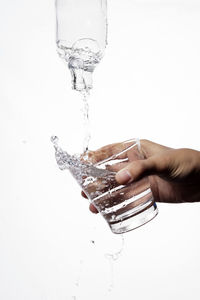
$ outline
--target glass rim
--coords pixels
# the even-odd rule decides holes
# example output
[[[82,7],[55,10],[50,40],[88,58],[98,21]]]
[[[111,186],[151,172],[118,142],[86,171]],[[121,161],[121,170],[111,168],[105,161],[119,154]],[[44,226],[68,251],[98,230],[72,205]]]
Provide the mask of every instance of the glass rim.
[[[94,164],[94,166],[97,166],[105,163],[116,158],[120,155],[128,151],[136,146],[138,147],[139,152],[141,152],[141,148],[140,139],[138,138],[131,138],[133,139],[126,140],[123,142],[121,143],[125,144],[128,143],[132,143],[132,144],[128,146],[128,147],[123,150],[112,155]]]

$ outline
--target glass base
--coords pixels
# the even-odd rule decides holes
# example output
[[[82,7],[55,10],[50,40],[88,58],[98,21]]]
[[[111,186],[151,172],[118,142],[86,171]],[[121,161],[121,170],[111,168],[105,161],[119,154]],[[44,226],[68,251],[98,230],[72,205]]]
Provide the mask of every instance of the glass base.
[[[152,206],[151,206],[145,210],[143,210],[137,214],[133,213],[133,215],[129,215],[128,218],[125,219],[125,218],[120,221],[116,223],[110,223],[109,225],[113,233],[117,234],[121,234],[135,229],[147,223],[153,219],[158,213],[158,209],[157,208],[156,203],[152,203]]]

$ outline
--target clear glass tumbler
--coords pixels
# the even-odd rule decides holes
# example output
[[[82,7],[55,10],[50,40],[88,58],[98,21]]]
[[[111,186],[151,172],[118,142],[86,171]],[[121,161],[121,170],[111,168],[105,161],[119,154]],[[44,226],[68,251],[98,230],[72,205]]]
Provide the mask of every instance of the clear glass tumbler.
[[[79,91],[88,90],[92,88],[92,73],[97,65],[103,57],[105,48],[107,43],[107,0],[56,0],[56,40],[58,52],[61,58],[62,58],[67,62],[72,75],[72,87]]]
[[[88,178],[85,178],[82,185],[83,190],[91,202],[103,216],[108,223],[113,233],[124,233],[141,226],[153,219],[158,213],[157,207],[152,194],[148,177],[146,177],[136,182],[131,183],[127,185],[118,185],[115,180],[116,172],[123,168],[129,163],[135,160],[144,159],[144,158],[140,150],[140,142],[137,138],[120,144],[113,144],[113,147],[104,148],[100,151],[94,152],[89,156],[88,160],[92,162],[98,169],[108,170],[110,173],[101,178],[97,176],[94,182],[88,181]]]
[[[54,141],[54,145],[56,152],[56,158],[58,165],[61,170],[68,169],[79,184],[91,203],[95,206],[105,219],[110,227],[113,233],[124,233],[141,226],[153,219],[158,213],[157,207],[154,201],[148,177],[145,177],[140,180],[124,185],[120,185],[116,182],[115,177],[116,173],[132,161],[144,159],[143,155],[140,149],[140,142],[138,139],[134,139],[121,143],[113,144],[102,148],[96,151],[89,151],[79,156],[75,155],[71,156],[66,152],[64,152]]]

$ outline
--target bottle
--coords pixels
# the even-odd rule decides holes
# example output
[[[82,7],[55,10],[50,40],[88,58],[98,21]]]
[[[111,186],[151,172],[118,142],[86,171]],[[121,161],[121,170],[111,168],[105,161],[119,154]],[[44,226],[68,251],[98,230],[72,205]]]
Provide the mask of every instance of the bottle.
[[[78,91],[89,91],[92,87],[92,74],[96,66],[102,60],[107,43],[107,0],[56,0],[56,40],[58,53],[60,57],[66,61],[71,72],[72,78],[72,88]]]

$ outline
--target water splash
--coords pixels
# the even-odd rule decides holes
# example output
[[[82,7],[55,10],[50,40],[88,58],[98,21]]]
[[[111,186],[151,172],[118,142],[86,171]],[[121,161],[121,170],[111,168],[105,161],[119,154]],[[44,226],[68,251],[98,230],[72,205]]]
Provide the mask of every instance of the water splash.
[[[92,75],[94,70],[101,60],[103,56],[103,53],[97,41],[93,39],[89,38],[78,39],[71,47],[67,47],[65,40],[57,40],[57,50],[60,57],[68,63],[68,68],[70,69],[72,77],[72,88],[78,91],[84,91],[84,90],[88,91],[92,88],[93,84],[92,79]]]
[[[61,148],[58,144],[59,140],[57,136],[52,136],[51,138],[51,142],[53,143],[55,150],[55,156],[58,167],[62,170],[68,169],[79,184],[82,188],[86,187],[89,183],[93,183],[99,179],[104,180],[106,178],[108,186],[112,183],[111,182],[115,180],[115,173],[107,170],[98,168],[91,163],[87,161],[87,152],[82,155],[77,154],[71,155],[69,154]],[[96,193],[98,194],[98,189],[97,192],[93,193],[93,197],[97,197]],[[101,188],[101,186],[98,187]]]
[[[108,288],[108,292],[111,292],[114,288],[114,263],[119,259],[122,254],[124,247],[125,243],[124,236],[123,234],[120,234],[121,241],[121,245],[119,250],[116,252],[111,253],[107,253],[103,256],[108,260],[110,268],[110,283]]]
[[[51,142],[53,143],[55,150],[58,150],[58,144],[59,140],[57,136],[51,136]]]

